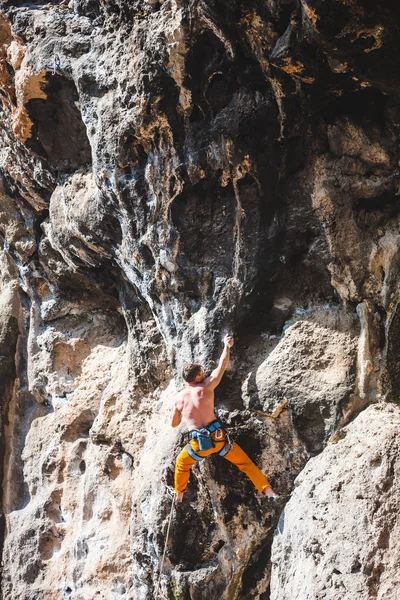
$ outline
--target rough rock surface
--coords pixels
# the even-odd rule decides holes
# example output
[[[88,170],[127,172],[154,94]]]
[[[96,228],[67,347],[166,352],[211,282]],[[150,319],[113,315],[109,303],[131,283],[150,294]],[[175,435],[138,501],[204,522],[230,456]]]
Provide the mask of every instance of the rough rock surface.
[[[272,548],[272,564],[271,600],[313,599],[374,600],[397,600],[400,582],[400,453],[399,449],[400,413],[398,407],[379,404],[367,409],[342,431],[344,439],[335,444],[327,446],[323,452],[310,460],[295,482],[295,490],[281,517]]]
[[[0,0],[0,298],[1,500],[0,541],[2,554],[1,595],[6,600],[148,600],[154,596],[171,503],[161,481],[169,483],[182,436],[168,425],[174,391],[183,384],[178,375],[183,363],[195,359],[210,369],[218,358],[222,334],[232,330],[237,340],[230,366],[217,394],[217,405],[236,439],[262,467],[279,493],[288,494],[310,455],[323,451],[328,440],[340,439],[342,427],[372,403],[397,401],[400,393],[398,284],[399,276],[399,154],[400,104],[399,7],[378,1],[261,0],[53,0],[48,2]],[[271,539],[282,508],[259,500],[247,480],[217,457],[194,469],[185,505],[176,509],[160,589],[166,598],[269,599]],[[287,406],[275,420],[270,417],[287,400]]]
[[[354,320],[350,314],[330,307],[325,307],[301,316],[293,325],[288,322],[284,337],[258,368],[255,376],[256,392],[250,395],[249,405],[254,408],[259,407],[268,412],[272,412],[278,399],[286,399],[290,405],[296,427],[312,453],[320,451],[337,424],[341,407],[348,399],[354,385],[352,370],[355,354]]]

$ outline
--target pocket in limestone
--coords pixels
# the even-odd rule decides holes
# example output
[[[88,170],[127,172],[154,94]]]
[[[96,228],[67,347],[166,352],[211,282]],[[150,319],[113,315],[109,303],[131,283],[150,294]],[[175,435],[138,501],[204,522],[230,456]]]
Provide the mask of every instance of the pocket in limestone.
[[[47,98],[31,98],[26,105],[26,109],[33,124],[30,137],[26,143],[35,153],[46,159],[52,168],[62,171],[72,171],[91,164],[91,149],[79,107],[79,98],[74,82],[58,73],[54,77],[50,74],[46,75],[46,84],[41,86]]]

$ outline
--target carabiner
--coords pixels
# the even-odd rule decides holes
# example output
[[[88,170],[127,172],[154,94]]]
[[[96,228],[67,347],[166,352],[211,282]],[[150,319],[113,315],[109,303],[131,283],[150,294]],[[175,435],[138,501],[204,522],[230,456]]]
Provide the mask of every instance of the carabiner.
[[[223,430],[220,428],[216,430],[215,435],[215,439],[218,440],[223,437]]]

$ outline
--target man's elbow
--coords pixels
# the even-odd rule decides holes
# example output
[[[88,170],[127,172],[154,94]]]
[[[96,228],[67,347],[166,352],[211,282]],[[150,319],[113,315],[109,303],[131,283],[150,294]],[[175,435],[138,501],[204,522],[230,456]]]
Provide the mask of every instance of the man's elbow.
[[[175,416],[172,418],[171,425],[174,429],[175,428],[179,425],[181,421],[181,417],[180,416],[178,417]]]

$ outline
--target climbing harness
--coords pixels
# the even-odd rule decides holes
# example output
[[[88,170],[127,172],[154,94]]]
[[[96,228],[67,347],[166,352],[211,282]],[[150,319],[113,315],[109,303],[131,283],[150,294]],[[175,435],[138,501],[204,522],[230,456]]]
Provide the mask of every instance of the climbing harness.
[[[217,432],[219,431],[221,432],[219,437],[222,437],[222,424],[217,420],[209,424],[208,426],[190,431],[188,435],[190,439],[198,439],[199,445],[199,450],[206,450],[210,449],[215,446],[211,437],[211,433],[215,431]]]
[[[168,543],[170,527],[171,526],[173,511],[175,504],[175,498],[176,494],[175,490],[171,487],[167,485],[165,480],[163,477],[162,482],[166,488],[167,494],[172,500],[170,513],[169,516],[167,529],[165,542],[164,549],[160,566],[159,575],[156,589],[155,594],[155,600],[157,600],[159,592],[162,574],[162,571]]]
[[[210,434],[215,431],[216,432],[215,439],[217,440],[223,437],[223,429],[221,424],[218,420],[214,421],[206,427],[190,431],[188,435],[189,436],[189,440],[194,439],[198,440],[200,450],[208,450],[214,447],[214,442]],[[226,441],[222,449],[217,454],[224,456],[232,449],[232,443],[230,439],[229,434],[225,431]],[[188,442],[186,449],[189,455],[195,460],[199,462],[206,458],[197,454],[190,445]]]

